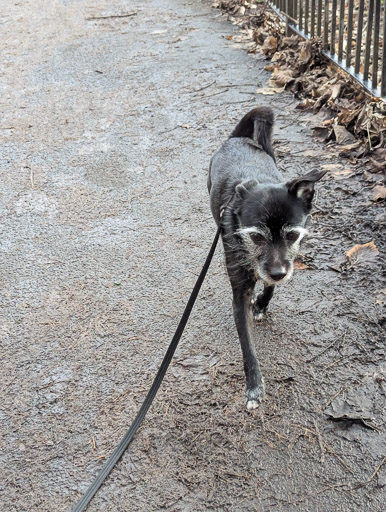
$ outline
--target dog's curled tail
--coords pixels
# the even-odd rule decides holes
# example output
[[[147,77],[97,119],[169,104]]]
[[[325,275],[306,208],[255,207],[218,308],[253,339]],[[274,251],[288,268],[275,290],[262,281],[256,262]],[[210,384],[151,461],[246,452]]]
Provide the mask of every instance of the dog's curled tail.
[[[275,160],[275,158],[272,146],[272,130],[274,122],[274,117],[273,110],[269,107],[265,106],[261,106],[255,108],[245,115],[238,124],[232,133],[230,137],[231,138],[245,137],[253,140],[259,144],[263,150]]]

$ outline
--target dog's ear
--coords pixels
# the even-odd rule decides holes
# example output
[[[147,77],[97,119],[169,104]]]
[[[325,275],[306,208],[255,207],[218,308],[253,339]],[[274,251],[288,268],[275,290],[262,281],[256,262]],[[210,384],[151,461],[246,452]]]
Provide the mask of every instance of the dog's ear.
[[[288,193],[303,200],[310,208],[314,194],[314,186],[315,182],[319,180],[326,174],[327,170],[319,171],[314,170],[302,177],[297,178],[291,181],[286,183],[288,189]]]
[[[235,193],[237,198],[243,199],[247,196],[252,189],[258,184],[255,180],[250,180],[238,184],[235,188]]]

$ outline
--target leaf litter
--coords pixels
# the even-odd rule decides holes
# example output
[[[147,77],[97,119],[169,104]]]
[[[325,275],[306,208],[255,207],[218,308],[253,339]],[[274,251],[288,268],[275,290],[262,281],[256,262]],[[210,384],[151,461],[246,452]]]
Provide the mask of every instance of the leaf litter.
[[[227,12],[232,23],[241,27],[241,34],[237,40],[246,43],[250,53],[261,53],[272,61],[264,68],[273,73],[268,88],[257,89],[258,94],[268,95],[280,92],[284,89],[290,90],[302,102],[295,107],[300,110],[322,111],[328,115],[328,122],[314,128],[314,134],[326,141],[336,141],[341,147],[346,156],[361,157],[378,152],[379,158],[375,158],[373,165],[374,172],[386,171],[386,102],[367,93],[357,82],[327,59],[322,53],[322,42],[320,38],[305,40],[296,35],[286,36],[284,23],[277,14],[272,11],[265,2],[257,4],[246,0],[215,0],[212,5]]]
[[[353,268],[357,266],[368,266],[372,265],[377,262],[379,256],[379,252],[375,245],[373,241],[363,244],[356,244],[350,249],[345,253],[345,257],[339,256],[334,265],[330,265],[330,268],[336,271],[340,272],[344,272]]]

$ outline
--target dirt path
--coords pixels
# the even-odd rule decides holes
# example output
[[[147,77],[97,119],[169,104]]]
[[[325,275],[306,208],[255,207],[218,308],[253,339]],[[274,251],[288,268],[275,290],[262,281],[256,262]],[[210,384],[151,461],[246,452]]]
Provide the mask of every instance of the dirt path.
[[[269,102],[277,113],[276,152],[288,178],[312,167],[330,164],[332,171],[321,187],[310,228],[313,232],[304,250],[310,270],[299,270],[291,283],[276,293],[268,319],[257,329],[256,340],[267,387],[267,399],[255,414],[245,412],[244,383],[240,350],[232,318],[230,289],[219,249],[168,377],[136,440],[92,503],[90,511],[353,511],[381,511],[385,496],[384,373],[384,348],[381,335],[380,257],[342,273],[330,269],[355,244],[373,240],[381,248],[380,228],[386,219],[379,206],[369,200],[373,176],[362,172],[310,137],[313,118],[297,112],[291,95],[255,96],[254,91],[268,80],[264,61],[243,51],[225,38],[235,30],[219,13],[196,1],[172,0],[83,0],[1,2],[1,167],[1,397],[0,510],[9,512],[68,511],[125,432],[153,378],[216,230],[209,211],[206,180],[209,158],[243,114],[256,103]],[[331,422],[326,413],[340,415],[349,412],[357,421]],[[116,13],[136,13],[128,18],[89,19]]]

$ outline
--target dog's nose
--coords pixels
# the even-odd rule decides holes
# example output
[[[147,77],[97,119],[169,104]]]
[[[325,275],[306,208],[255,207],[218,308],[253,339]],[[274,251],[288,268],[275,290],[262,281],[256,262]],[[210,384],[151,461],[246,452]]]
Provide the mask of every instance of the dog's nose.
[[[272,268],[270,272],[270,276],[272,280],[276,281],[280,281],[281,280],[285,277],[287,273],[283,267],[279,267],[277,268]]]

